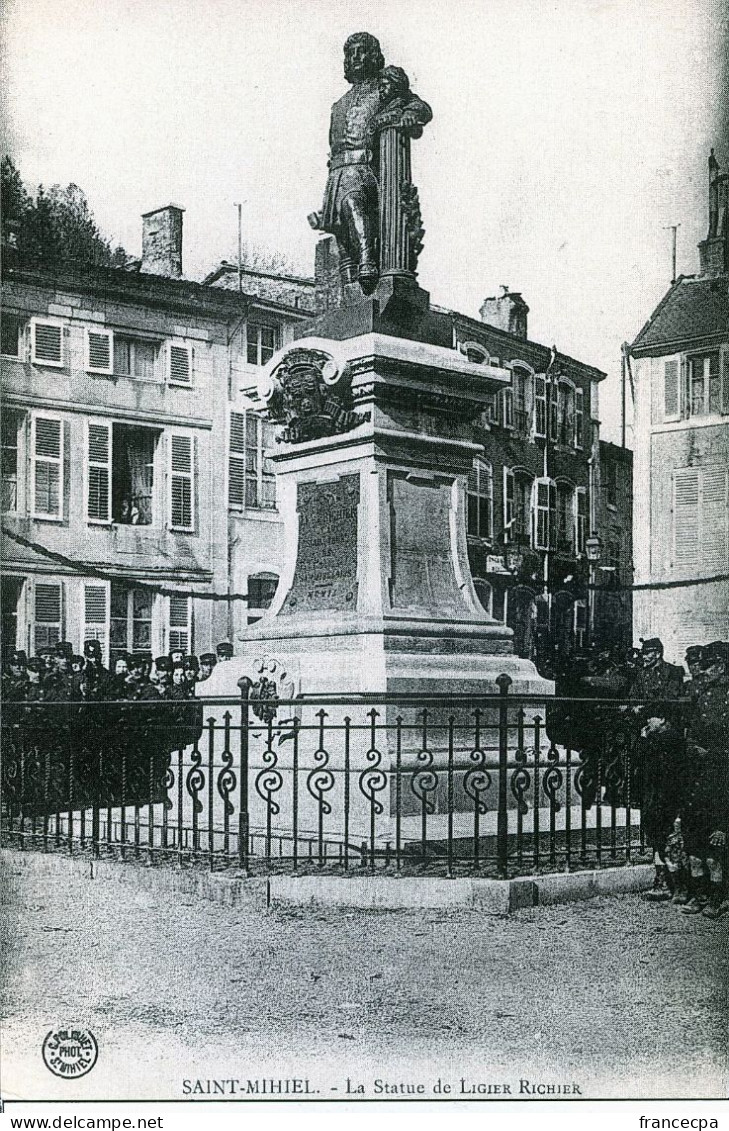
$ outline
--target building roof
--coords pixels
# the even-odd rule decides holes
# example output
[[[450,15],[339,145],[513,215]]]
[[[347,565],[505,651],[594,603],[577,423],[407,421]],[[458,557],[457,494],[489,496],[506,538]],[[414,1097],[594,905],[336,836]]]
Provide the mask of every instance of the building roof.
[[[729,278],[725,275],[716,277],[679,276],[661,301],[632,344],[631,349],[633,353],[656,354],[664,353],[672,349],[708,338],[726,340],[729,335]]]
[[[245,292],[263,301],[274,302],[309,313],[316,313],[316,284],[314,279],[255,268],[243,264],[240,273],[241,284]],[[223,260],[219,266],[207,275],[203,281],[205,285],[224,290],[237,291],[239,286],[239,273],[237,265]]]

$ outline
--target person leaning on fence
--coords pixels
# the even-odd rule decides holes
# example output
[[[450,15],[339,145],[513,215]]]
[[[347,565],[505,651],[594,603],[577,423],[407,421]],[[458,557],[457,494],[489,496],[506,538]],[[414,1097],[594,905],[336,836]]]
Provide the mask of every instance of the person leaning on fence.
[[[663,643],[656,637],[642,642],[641,663],[629,693],[629,699],[646,701],[632,709],[640,731],[637,751],[639,764],[641,828],[654,855],[655,876],[653,885],[646,898],[653,901],[671,900],[674,890],[672,871],[667,868],[665,849],[679,811],[683,736],[681,708],[677,701],[683,697],[683,669],[663,661]],[[665,700],[674,701],[674,705],[666,704]]]
[[[683,816],[685,844],[689,859],[689,900],[683,908],[685,914],[702,914],[709,919],[715,919],[729,911],[727,896],[727,836],[729,832],[729,687],[727,681],[729,669],[729,643],[717,641],[705,647],[701,690],[693,701],[687,729]]]

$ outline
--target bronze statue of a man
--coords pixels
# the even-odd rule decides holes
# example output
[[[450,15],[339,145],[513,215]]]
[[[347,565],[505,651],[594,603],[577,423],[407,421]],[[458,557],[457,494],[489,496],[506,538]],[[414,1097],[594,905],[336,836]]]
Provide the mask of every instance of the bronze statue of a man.
[[[348,38],[344,46],[344,77],[352,86],[332,107],[329,136],[330,151],[329,170],[322,211],[308,216],[312,227],[335,235],[339,249],[341,277],[344,283],[359,281],[366,294],[373,290],[379,277],[378,242],[379,224],[378,151],[376,143],[377,117],[383,106],[383,94],[379,80],[385,61],[378,40],[368,33],[356,33]],[[420,136],[423,127],[432,117],[431,109],[408,89],[406,97],[402,99],[398,127],[411,136]]]

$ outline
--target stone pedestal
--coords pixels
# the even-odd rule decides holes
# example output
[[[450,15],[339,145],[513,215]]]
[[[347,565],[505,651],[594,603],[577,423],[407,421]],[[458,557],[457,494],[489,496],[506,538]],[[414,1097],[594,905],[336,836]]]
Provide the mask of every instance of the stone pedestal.
[[[286,662],[301,692],[308,694],[361,692],[446,695],[452,693],[494,694],[496,677],[504,671],[513,679],[512,691],[549,694],[552,685],[540,678],[532,664],[514,655],[511,630],[485,613],[475,593],[467,556],[465,512],[467,475],[482,448],[471,440],[471,421],[484,410],[489,395],[510,381],[507,371],[471,362],[452,349],[371,332],[339,343],[312,337],[298,342],[296,347],[330,353],[341,377],[351,388],[352,403],[363,422],[346,432],[295,444],[280,444],[270,453],[276,466],[278,498],[285,522],[287,557],[272,610],[237,642],[235,650],[249,661],[268,655]]]

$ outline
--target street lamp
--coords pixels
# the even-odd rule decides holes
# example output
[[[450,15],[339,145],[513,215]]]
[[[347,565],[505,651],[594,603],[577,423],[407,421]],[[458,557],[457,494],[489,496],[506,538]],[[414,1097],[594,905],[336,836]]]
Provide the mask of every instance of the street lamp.
[[[597,534],[593,532],[590,537],[586,539],[585,549],[589,565],[588,618],[590,644],[594,643],[595,597],[595,577],[596,567],[600,560],[603,546],[602,541]]]

